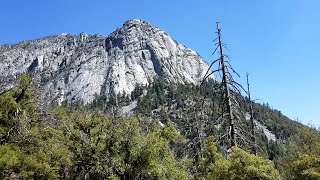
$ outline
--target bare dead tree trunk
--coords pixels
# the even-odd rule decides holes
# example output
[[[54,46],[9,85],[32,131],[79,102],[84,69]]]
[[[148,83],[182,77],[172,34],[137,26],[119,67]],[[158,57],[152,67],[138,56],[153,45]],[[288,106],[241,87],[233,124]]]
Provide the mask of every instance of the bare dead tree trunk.
[[[221,36],[221,30],[219,26],[219,24],[217,21],[217,26],[218,40],[220,52],[220,58],[222,73],[222,80],[225,98],[226,102],[225,101],[226,105],[228,116],[227,114],[228,120],[229,128],[229,142],[230,148],[234,146],[237,146],[236,141],[235,135],[234,120],[233,110],[232,107],[230,93],[228,86],[228,77],[225,63],[224,58],[222,43]]]
[[[246,74],[247,80],[247,92],[249,101],[250,115],[251,130],[252,142],[252,151],[256,156],[257,154],[257,149],[255,133],[255,127],[253,115],[253,104],[251,99],[250,90],[249,78],[249,74],[248,73]]]
[[[256,154],[256,139],[248,138],[244,135],[250,133],[249,138],[250,137],[255,137],[253,117],[252,103],[250,98],[251,116],[251,122],[253,122],[252,129],[254,129],[250,132],[247,132],[242,126],[240,122],[246,119],[246,115],[240,105],[245,101],[241,94],[244,92],[248,94],[247,89],[243,88],[241,84],[235,81],[232,75],[236,75],[239,79],[240,76],[232,67],[229,60],[229,56],[223,53],[223,48],[227,48],[223,42],[222,44],[222,38],[221,31],[218,21],[216,25],[218,37],[213,41],[218,41],[215,45],[216,47],[213,53],[214,54],[219,51],[219,58],[213,61],[208,68],[200,85],[201,86],[211,75],[218,72],[222,79],[221,82],[213,86],[215,93],[219,93],[221,95],[220,100],[219,111],[221,111],[220,115],[214,120],[221,123],[225,119],[228,130],[226,134],[221,137],[218,141],[221,141],[224,137],[228,137],[228,142],[229,146],[228,149],[237,146],[247,145],[254,146],[253,152]],[[217,69],[210,72],[211,69],[214,64],[218,65]]]
[[[196,125],[195,124],[196,132],[196,137],[197,135],[196,139],[197,139],[195,142],[195,147],[196,145],[195,149],[196,151],[195,162],[198,163],[199,161],[200,158],[201,160],[201,155],[200,151],[201,153],[202,141],[202,133],[201,128],[200,126],[202,125],[201,120],[198,119],[198,113],[197,115],[198,110],[196,110],[196,108],[198,109],[197,105],[196,104],[194,109],[195,115],[195,117],[194,117]]]

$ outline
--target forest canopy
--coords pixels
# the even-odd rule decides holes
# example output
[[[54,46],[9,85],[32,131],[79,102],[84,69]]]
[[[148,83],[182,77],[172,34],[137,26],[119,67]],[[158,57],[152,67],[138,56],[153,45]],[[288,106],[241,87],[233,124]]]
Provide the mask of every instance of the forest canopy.
[[[226,155],[214,136],[208,136],[202,141],[200,154],[196,158],[190,149],[190,140],[187,134],[182,131],[178,124],[167,118],[163,124],[156,119],[139,117],[124,118],[112,116],[104,111],[96,108],[92,109],[85,107],[72,108],[67,106],[44,105],[41,101],[34,96],[37,91],[33,86],[30,76],[23,76],[17,86],[7,91],[0,92],[0,178],[47,179],[227,179],[320,179],[319,157],[320,153],[320,137],[318,132],[306,127],[295,128],[296,134],[288,137],[286,143],[280,145],[276,142],[267,142],[268,154],[274,154],[271,161],[264,153],[256,156],[247,150],[234,147]],[[148,96],[152,104],[159,107],[176,97],[184,98],[175,91],[187,90],[193,87],[187,86],[177,89],[172,87],[169,91],[160,81],[155,81],[153,89]],[[261,106],[255,105],[264,111],[264,116],[271,116],[273,112]],[[130,98],[142,98],[140,89],[136,91]],[[145,108],[149,107],[140,104],[138,108]],[[146,102],[146,99],[140,99],[140,103]],[[141,109],[142,114],[148,109]],[[181,100],[181,106],[185,102]],[[159,99],[150,98],[151,96]]]

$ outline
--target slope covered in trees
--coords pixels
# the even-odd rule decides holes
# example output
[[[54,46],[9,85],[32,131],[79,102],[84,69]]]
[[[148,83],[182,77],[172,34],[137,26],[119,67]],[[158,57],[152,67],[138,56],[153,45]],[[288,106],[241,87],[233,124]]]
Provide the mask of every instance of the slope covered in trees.
[[[218,116],[220,96],[218,92],[213,92],[211,88],[216,83],[213,81],[207,81],[201,87],[190,84],[187,85],[170,83],[163,79],[154,79],[153,83],[147,87],[141,87],[137,86],[131,97],[130,101],[119,99],[120,104],[132,101],[137,101],[137,106],[134,110],[137,116],[146,119],[152,119],[163,123],[169,118],[176,126],[176,127],[186,139],[188,146],[184,146],[184,153],[198,162],[201,157],[200,153],[202,145],[199,143],[209,136],[214,136],[220,152],[227,156],[227,141],[224,139],[228,129],[222,128],[226,125]],[[257,147],[258,155],[273,162],[283,177],[291,177],[287,179],[294,179],[292,172],[291,162],[295,162],[299,164],[305,162],[300,159],[308,157],[310,161],[312,157],[315,163],[319,155],[319,151],[320,134],[316,130],[289,119],[279,111],[271,108],[268,104],[253,103],[254,120],[265,128],[258,127],[256,131]],[[250,142],[250,122],[244,119],[241,123],[242,135],[239,139],[239,147],[251,153],[252,145]],[[241,104],[242,112],[249,112],[249,105],[245,96]],[[318,172],[314,163],[311,163],[308,170],[307,166],[304,173],[313,172]],[[267,137],[266,130],[274,135],[274,139]],[[104,109],[107,113],[111,106]],[[300,170],[300,176],[305,177],[302,172]],[[318,176],[314,174],[314,178]],[[297,169],[295,173],[299,172]]]
[[[256,119],[260,119],[277,135],[277,141],[268,141],[260,131],[259,138],[260,149],[257,157],[248,151],[250,145],[244,142],[237,148],[232,148],[231,152],[226,153],[223,138],[224,130],[213,121],[217,107],[216,101],[219,97],[204,85],[200,91],[197,86],[176,84],[169,86],[164,80],[158,79],[150,86],[145,88],[139,87],[131,97],[121,96],[117,98],[116,103],[124,105],[131,101],[137,100],[136,117],[124,118],[108,113],[113,107],[115,102],[102,103],[101,109],[97,108],[100,104],[96,103],[94,108],[75,106],[48,106],[44,104],[34,96],[39,90],[33,87],[30,77],[23,76],[19,85],[8,91],[2,91],[0,95],[0,174],[1,178],[47,179],[227,179],[315,179],[319,178],[320,137],[318,132],[300,124],[291,121],[277,111],[255,103]],[[197,126],[197,121],[204,124]]]

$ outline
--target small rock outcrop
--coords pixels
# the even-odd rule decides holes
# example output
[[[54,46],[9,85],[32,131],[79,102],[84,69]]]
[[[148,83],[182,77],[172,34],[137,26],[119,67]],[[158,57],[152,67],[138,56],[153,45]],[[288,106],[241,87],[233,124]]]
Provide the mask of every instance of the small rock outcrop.
[[[131,93],[136,84],[149,84],[155,76],[160,76],[173,82],[188,83],[199,83],[203,77],[208,67],[208,65],[196,52],[174,41],[167,33],[157,28],[142,20],[129,20],[123,24],[123,26],[106,37],[99,35],[91,36],[81,32],[79,36],[75,36],[64,33],[59,36],[50,36],[36,40],[26,41],[13,45],[0,45],[0,76],[5,77],[14,77],[19,74],[32,73],[39,80],[39,84],[43,89],[43,97],[50,103],[54,101],[82,102],[86,104],[92,101],[96,95],[106,95],[107,97],[112,93]]]

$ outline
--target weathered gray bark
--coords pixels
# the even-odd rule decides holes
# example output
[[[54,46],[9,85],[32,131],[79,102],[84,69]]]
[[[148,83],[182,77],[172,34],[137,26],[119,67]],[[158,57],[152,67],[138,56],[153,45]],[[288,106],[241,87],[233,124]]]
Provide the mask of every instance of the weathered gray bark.
[[[223,80],[222,80],[224,92],[225,99],[226,101],[227,115],[229,127],[229,142],[230,148],[234,146],[237,146],[235,135],[234,118],[232,106],[231,101],[230,93],[228,85],[228,77],[225,63],[224,58],[222,43],[221,36],[221,30],[219,26],[219,23],[217,23],[218,40],[220,52],[220,60],[222,72],[222,76]]]
[[[251,131],[252,149],[252,154],[253,152],[256,156],[257,154],[256,140],[255,135],[255,127],[253,115],[253,104],[251,99],[250,90],[249,78],[248,77],[249,76],[247,72],[247,89],[247,90],[249,102],[250,114]]]

